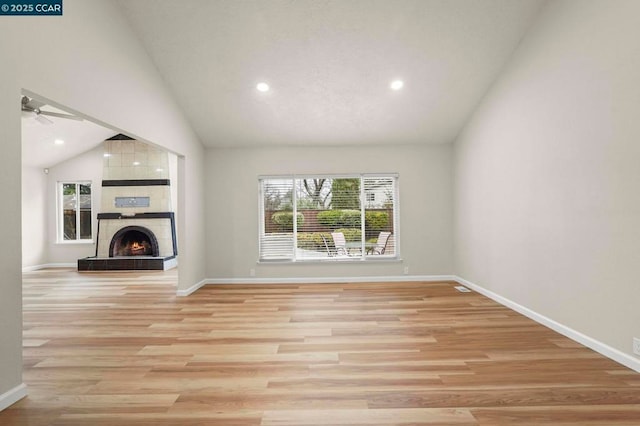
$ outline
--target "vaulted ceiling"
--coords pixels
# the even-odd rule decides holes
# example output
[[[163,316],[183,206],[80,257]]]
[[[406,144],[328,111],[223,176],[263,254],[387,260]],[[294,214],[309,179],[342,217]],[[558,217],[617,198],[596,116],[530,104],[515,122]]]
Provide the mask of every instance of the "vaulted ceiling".
[[[496,79],[544,2],[539,0],[137,0],[119,0],[118,4],[127,17],[203,143],[212,147],[402,144],[445,143],[453,141],[477,105]],[[51,118],[52,125],[44,125],[25,115],[23,124],[23,164],[36,167],[49,167],[96,146],[115,132],[90,122]],[[390,82],[402,80],[405,86],[395,92],[390,87]],[[267,83],[270,88],[266,93],[255,90],[259,82]],[[65,140],[64,146],[55,145],[56,138]],[[47,104],[44,109],[63,112]]]
[[[542,4],[540,0],[184,0],[119,0],[120,5],[202,141],[206,146],[351,145],[416,143],[446,143],[454,140],[517,46]],[[393,80],[403,80],[404,88],[394,91],[389,86]],[[255,88],[259,82],[267,83],[271,89],[262,93]]]

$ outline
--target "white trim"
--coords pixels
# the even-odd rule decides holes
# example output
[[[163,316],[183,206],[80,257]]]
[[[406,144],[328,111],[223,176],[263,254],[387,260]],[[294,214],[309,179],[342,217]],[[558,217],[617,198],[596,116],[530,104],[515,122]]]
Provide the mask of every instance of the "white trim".
[[[48,264],[43,264],[30,266],[26,266],[22,268],[22,272],[29,272],[50,268],[62,268],[77,267],[77,263],[46,263]]]
[[[94,245],[95,243],[93,239],[94,238],[90,239],[86,239],[70,240],[58,241],[54,242],[54,244],[59,245]]]
[[[635,371],[640,372],[640,360],[591,337],[581,333],[571,328],[519,304],[458,276],[453,276],[454,280],[488,297],[501,304],[514,310],[539,323],[591,349]]]
[[[164,269],[165,271],[168,270],[175,268],[178,266],[178,262],[177,257],[173,257],[173,258],[168,260],[164,262]]]
[[[76,225],[77,237],[80,233],[80,190],[79,186],[82,185],[89,186],[91,189],[90,198],[91,212],[95,212],[94,203],[93,180],[71,180],[57,181],[56,186],[56,214],[57,218],[56,233],[56,244],[94,244],[94,224],[92,218],[90,222],[91,230],[91,238],[77,238],[73,240],[64,240],[63,236],[64,232],[64,214],[63,216],[64,202],[63,185],[68,184],[75,184],[75,191],[78,196],[76,200]]]
[[[360,264],[364,263],[371,264],[377,263],[381,264],[386,263],[401,263],[405,260],[391,255],[366,255],[364,256],[337,257],[329,258],[305,258],[304,260],[276,259],[258,259],[255,263],[262,266],[267,265],[274,265],[278,266],[289,265],[294,265],[307,266],[310,264],[323,264],[335,266],[337,264]]]
[[[27,388],[25,384],[21,382],[21,384],[9,390],[0,396],[0,411],[1,411],[15,403],[21,399],[27,396],[28,392],[27,393]]]
[[[351,283],[374,282],[407,282],[412,281],[421,282],[419,281],[428,282],[455,281],[455,276],[451,275],[427,275],[423,276],[415,275],[403,275],[399,276],[372,276],[366,277],[362,276],[356,277],[305,277],[283,278],[258,278],[254,277],[246,278],[227,278],[209,279],[203,280],[205,285],[236,284],[311,284],[334,283]],[[202,286],[202,282],[198,285]]]
[[[178,289],[176,293],[176,295],[181,297],[188,296],[203,286],[208,283],[209,279],[204,279],[199,282],[186,289]]]

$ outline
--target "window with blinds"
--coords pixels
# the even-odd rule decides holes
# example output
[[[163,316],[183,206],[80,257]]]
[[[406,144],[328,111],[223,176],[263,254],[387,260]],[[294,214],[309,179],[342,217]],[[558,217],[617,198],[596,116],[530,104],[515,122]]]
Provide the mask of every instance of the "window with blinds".
[[[398,238],[397,175],[370,175],[328,176],[281,176],[260,178],[260,222],[259,261],[352,260],[394,259],[398,257]]]
[[[58,224],[57,228],[58,238],[58,242],[92,241],[92,211],[91,182],[59,182],[57,186],[58,196]]]

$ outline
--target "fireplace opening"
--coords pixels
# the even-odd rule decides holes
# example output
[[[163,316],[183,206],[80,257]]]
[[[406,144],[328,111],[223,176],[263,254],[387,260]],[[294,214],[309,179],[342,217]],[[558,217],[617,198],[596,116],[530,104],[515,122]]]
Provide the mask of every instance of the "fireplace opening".
[[[109,255],[110,257],[129,256],[151,256],[155,257],[159,256],[158,242],[154,234],[149,229],[139,226],[129,226],[119,230],[114,236],[111,241]]]

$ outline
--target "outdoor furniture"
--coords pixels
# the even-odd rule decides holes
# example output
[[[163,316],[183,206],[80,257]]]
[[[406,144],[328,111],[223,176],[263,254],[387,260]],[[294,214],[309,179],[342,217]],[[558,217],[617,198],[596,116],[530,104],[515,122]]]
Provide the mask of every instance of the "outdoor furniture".
[[[335,256],[337,254],[335,249],[331,247],[330,246],[327,240],[324,235],[325,234],[320,234],[322,239],[328,256],[331,257]]]
[[[346,243],[346,247],[349,253],[353,253],[353,251],[358,251],[356,252],[361,253],[362,249],[363,246],[361,241],[356,241],[354,242],[348,242]],[[365,252],[368,253],[375,247],[376,243],[369,242],[365,242],[364,244]]]
[[[336,252],[337,255],[349,255],[349,253],[346,246],[346,240],[343,233],[341,232],[332,232],[331,235],[333,239]]]
[[[391,232],[380,232],[375,246],[366,252],[368,254],[377,255],[381,255],[385,252],[387,244],[391,234]]]

